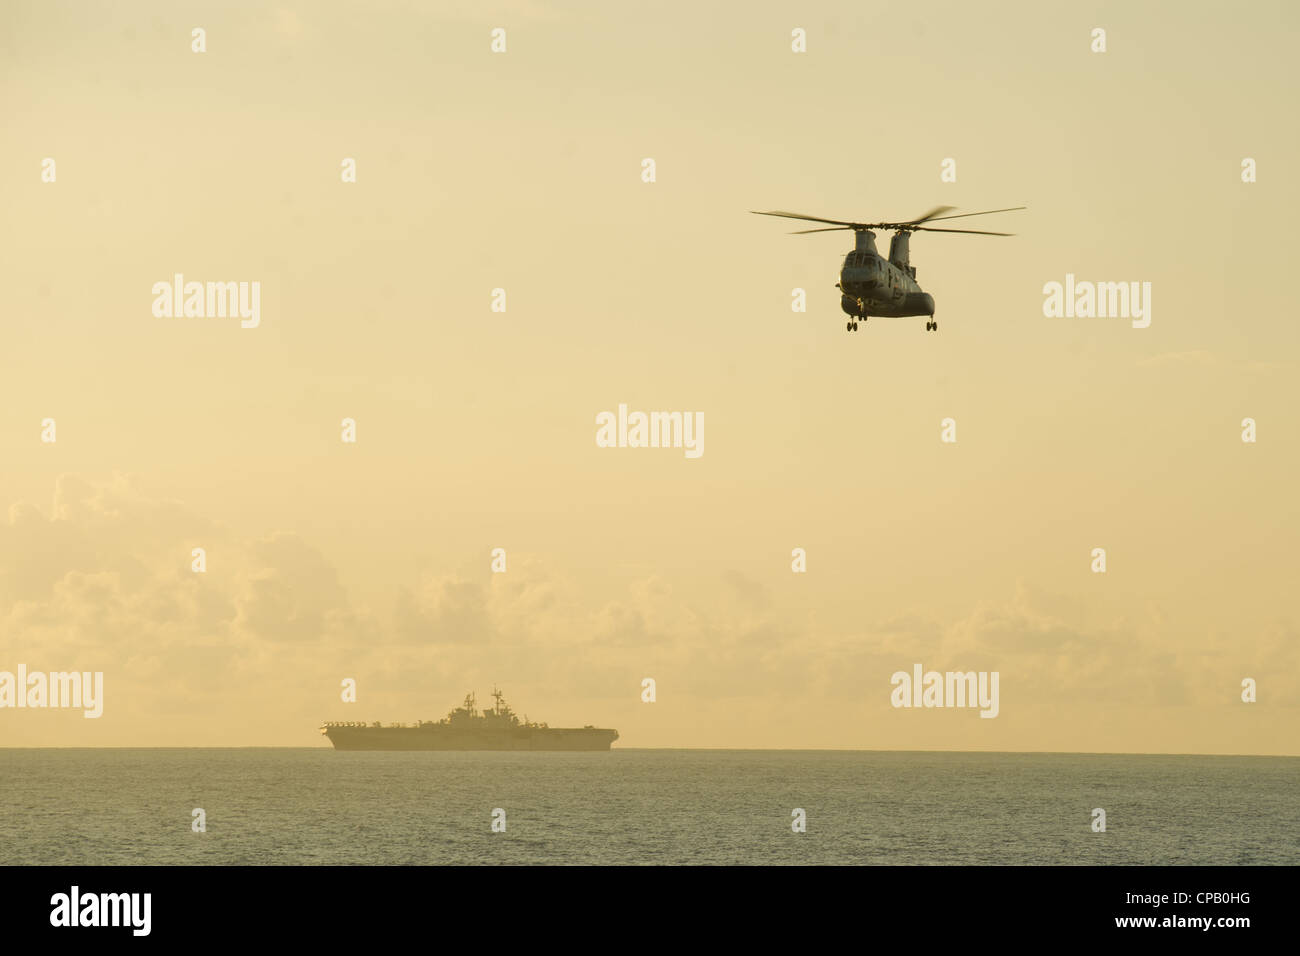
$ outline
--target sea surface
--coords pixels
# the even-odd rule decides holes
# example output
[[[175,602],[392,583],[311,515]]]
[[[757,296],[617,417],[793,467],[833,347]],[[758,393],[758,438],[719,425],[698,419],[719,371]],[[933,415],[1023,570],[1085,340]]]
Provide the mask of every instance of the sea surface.
[[[1300,864],[1300,758],[812,751],[615,750],[596,753],[377,753],[282,749],[0,749],[0,864],[266,864],[866,864],[911,865],[992,864]],[[1092,832],[1093,808],[1106,811],[1106,832]],[[493,810],[505,810],[506,832],[492,833]],[[195,807],[206,813],[206,833],[191,830]],[[792,832],[796,807],[806,812],[806,833]]]

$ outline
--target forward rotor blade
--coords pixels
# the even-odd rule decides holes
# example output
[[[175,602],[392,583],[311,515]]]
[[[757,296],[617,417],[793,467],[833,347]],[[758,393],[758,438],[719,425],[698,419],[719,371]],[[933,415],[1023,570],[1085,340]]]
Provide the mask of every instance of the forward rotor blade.
[[[969,213],[950,216],[940,216],[928,217],[937,220],[943,220],[991,214],[1009,211],[1016,211],[1025,209],[1028,207],[1011,207],[1003,209]],[[926,220],[917,220],[919,222]]]
[[[781,217],[826,223],[840,226],[851,227],[856,224],[850,222],[806,215],[783,211],[751,211],[752,214]]]
[[[823,228],[795,231],[789,234],[797,235],[833,231],[844,231],[853,229],[853,226],[835,226]]]
[[[932,227],[919,226],[913,228],[917,231],[929,231],[951,233],[978,234],[982,235],[1003,236],[1013,236],[1016,234],[986,231],[955,229],[936,228]]]

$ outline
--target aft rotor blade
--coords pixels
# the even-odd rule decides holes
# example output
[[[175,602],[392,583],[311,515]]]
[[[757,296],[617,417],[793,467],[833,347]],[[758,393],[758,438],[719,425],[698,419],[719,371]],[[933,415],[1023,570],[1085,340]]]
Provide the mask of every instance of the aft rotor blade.
[[[846,227],[852,227],[857,224],[847,221],[835,220],[783,211],[751,211],[752,214],[790,218],[810,221],[821,222]]]
[[[943,220],[991,214],[1009,211],[1016,211],[1025,209],[1028,207],[1011,207],[1003,209],[969,213],[950,216],[940,216],[928,217],[937,220]],[[926,220],[917,220],[919,222]]]
[[[985,231],[956,229],[950,229],[919,226],[913,228],[917,231],[929,231],[951,233],[978,234],[982,235],[1005,236],[1014,236],[1015,234]]]
[[[833,231],[844,231],[853,229],[853,226],[835,226],[823,228],[795,231],[789,234],[797,235]]]
[[[943,205],[933,208],[922,216],[907,223],[908,225],[919,224],[937,218],[952,218],[950,217],[943,217],[938,214],[949,211],[957,207]]]

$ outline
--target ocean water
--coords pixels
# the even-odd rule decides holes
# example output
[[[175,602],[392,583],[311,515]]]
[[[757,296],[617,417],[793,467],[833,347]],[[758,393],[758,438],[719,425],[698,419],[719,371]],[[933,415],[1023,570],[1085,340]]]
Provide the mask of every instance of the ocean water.
[[[804,751],[614,750],[602,753],[364,753],[287,749],[0,749],[0,864],[923,864],[1300,864],[1300,758]],[[1092,809],[1106,809],[1106,833],[1091,832]],[[193,808],[206,810],[206,833],[191,832]],[[793,809],[806,811],[807,832],[792,832]],[[490,831],[495,808],[505,810],[506,832]]]

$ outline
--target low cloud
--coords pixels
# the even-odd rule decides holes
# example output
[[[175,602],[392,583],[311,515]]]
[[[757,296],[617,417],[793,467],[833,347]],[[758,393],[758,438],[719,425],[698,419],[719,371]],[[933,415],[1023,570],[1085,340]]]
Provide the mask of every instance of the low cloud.
[[[1080,722],[1158,707],[1229,705],[1243,676],[1259,679],[1272,708],[1296,708],[1300,632],[1285,618],[1248,644],[1215,634],[1178,634],[1156,613],[1098,621],[1079,599],[1031,591],[1022,585],[946,620],[923,608],[853,625],[781,605],[768,585],[737,572],[720,572],[706,600],[681,596],[662,575],[644,576],[598,598],[538,555],[513,554],[506,574],[415,573],[372,607],[354,600],[329,557],[302,535],[284,530],[246,539],[174,502],[153,499],[128,477],[101,483],[64,475],[48,507],[14,503],[0,531],[0,666],[105,671],[109,698],[104,720],[116,743],[175,742],[170,733],[193,745],[308,742],[313,722],[349,715],[337,690],[343,677],[357,680],[366,720],[440,717],[469,688],[485,692],[494,681],[534,709],[579,701],[635,700],[642,676],[654,676],[680,707],[750,707],[757,722],[777,713],[806,716],[811,734],[825,713],[856,721],[888,709],[889,674],[920,661],[927,669],[1000,670],[1008,712],[1034,712],[1044,720]],[[26,723],[22,743],[83,743],[66,725]],[[191,571],[191,548],[207,548],[208,573]]]

